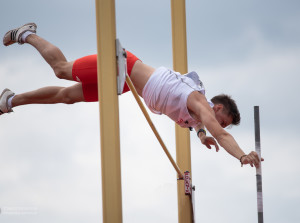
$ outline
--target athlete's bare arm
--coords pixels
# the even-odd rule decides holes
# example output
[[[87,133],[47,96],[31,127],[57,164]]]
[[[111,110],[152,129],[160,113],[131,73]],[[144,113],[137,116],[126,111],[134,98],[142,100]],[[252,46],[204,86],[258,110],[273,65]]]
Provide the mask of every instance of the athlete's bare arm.
[[[216,139],[220,146],[221,146],[230,154],[238,159],[245,155],[244,151],[241,149],[232,136],[228,132],[223,129],[216,119],[213,109],[209,105],[206,100],[205,96],[196,91],[191,93],[188,99],[187,104],[188,108],[193,114],[195,118],[203,123],[203,124],[212,135]],[[250,163],[252,167],[252,165],[259,166],[259,156],[254,152],[252,152],[242,159],[242,163],[246,164]]]

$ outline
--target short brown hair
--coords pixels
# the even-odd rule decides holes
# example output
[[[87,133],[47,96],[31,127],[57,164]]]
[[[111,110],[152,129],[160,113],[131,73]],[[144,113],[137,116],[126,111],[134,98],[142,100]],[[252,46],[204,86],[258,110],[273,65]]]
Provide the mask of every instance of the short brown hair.
[[[215,104],[221,104],[223,105],[225,109],[232,118],[233,119],[232,124],[233,125],[239,125],[240,123],[240,113],[234,100],[229,96],[225,94],[221,94],[212,98],[211,101]]]

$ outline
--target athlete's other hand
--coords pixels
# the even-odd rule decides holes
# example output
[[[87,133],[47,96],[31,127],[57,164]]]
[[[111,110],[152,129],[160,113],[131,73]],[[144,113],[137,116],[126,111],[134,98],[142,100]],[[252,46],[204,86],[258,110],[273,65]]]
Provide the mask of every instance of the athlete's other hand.
[[[207,147],[209,149],[213,148],[210,146],[215,146],[216,150],[217,153],[219,151],[219,147],[216,141],[213,137],[208,137],[204,135],[200,137],[201,143]]]

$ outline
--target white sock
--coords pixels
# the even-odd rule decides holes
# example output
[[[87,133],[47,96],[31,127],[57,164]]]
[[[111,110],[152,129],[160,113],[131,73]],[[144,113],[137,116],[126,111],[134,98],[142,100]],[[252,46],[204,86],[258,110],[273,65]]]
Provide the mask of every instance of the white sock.
[[[22,42],[25,43],[26,41],[26,39],[29,35],[34,34],[36,34],[31,31],[27,31],[23,33],[21,37]]]
[[[11,109],[12,107],[12,100],[15,96],[14,94],[13,96],[9,98],[7,103],[8,107],[8,109]]]

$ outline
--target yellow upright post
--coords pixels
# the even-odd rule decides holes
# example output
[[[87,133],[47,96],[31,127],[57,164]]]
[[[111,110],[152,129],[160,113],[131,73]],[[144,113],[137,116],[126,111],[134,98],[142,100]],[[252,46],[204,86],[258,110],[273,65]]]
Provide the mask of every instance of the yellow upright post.
[[[172,31],[173,58],[173,66],[174,70],[183,74],[188,72],[187,63],[187,52],[186,29],[185,0],[171,0]],[[190,135],[188,129],[184,129],[177,125],[176,125],[175,129],[176,133],[176,157],[178,166],[180,167],[182,171],[189,171],[191,174],[191,164],[190,141]],[[178,223],[192,223],[193,219],[192,209],[192,205],[189,196],[185,196],[184,185],[184,181],[179,179],[177,184],[178,198]]]
[[[115,0],[96,0],[96,15],[98,51],[98,88],[99,96],[100,118],[101,146],[102,185],[103,213],[103,223],[122,223],[122,205],[121,182],[120,148],[119,125],[119,109],[117,93],[116,57],[115,38],[116,40],[115,9]]]

